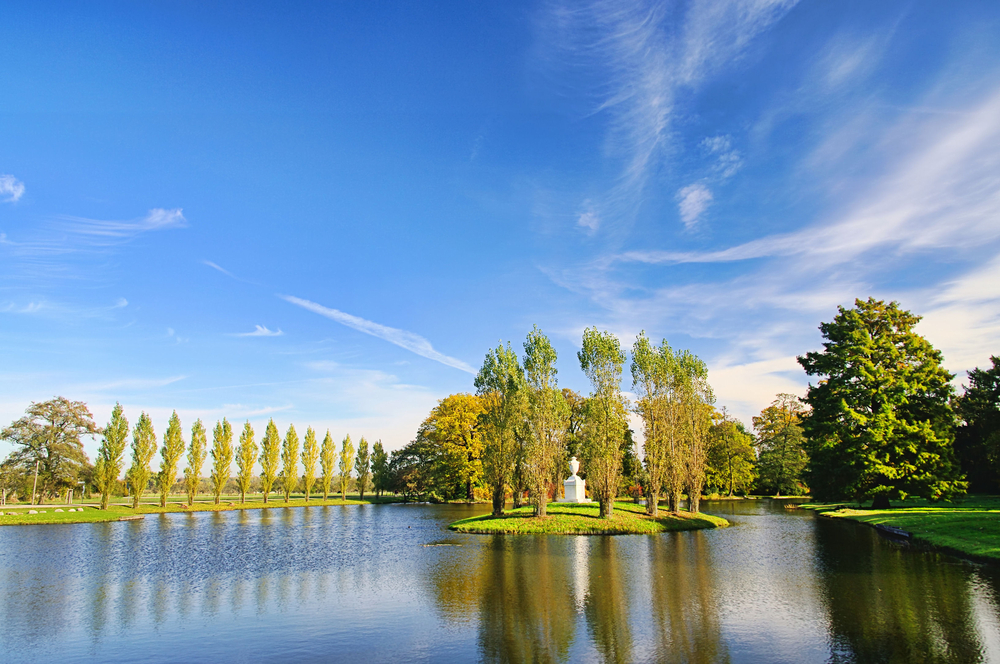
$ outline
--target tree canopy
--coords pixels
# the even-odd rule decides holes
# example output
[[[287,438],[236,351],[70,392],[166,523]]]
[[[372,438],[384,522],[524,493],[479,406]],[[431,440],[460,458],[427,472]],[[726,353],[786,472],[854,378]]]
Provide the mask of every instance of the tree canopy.
[[[991,356],[991,368],[981,369],[977,368],[968,372],[969,384],[963,395],[955,400],[955,410],[961,421],[956,433],[955,447],[963,472],[967,474],[971,490],[981,492],[997,492],[1000,488],[1000,358]]]

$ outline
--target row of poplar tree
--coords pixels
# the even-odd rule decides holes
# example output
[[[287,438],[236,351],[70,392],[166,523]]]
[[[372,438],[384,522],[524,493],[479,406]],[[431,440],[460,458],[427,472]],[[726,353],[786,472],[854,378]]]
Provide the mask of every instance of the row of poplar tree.
[[[159,492],[160,505],[164,506],[177,480],[179,462],[186,451],[187,465],[183,479],[188,505],[192,503],[200,485],[202,470],[207,459],[211,457],[209,480],[216,505],[230,479],[233,462],[237,468],[235,480],[243,503],[255,477],[253,471],[255,463],[260,463],[259,481],[264,503],[275,489],[282,490],[287,503],[294,491],[302,490],[307,502],[318,481],[325,501],[338,480],[341,498],[345,500],[353,469],[356,474],[356,488],[362,499],[371,482],[375,490],[381,492],[387,480],[388,456],[379,440],[369,449],[368,441],[362,436],[356,451],[349,435],[344,438],[339,449],[328,430],[321,444],[312,427],[308,427],[301,443],[294,425],[290,425],[283,439],[274,421],[270,420],[259,442],[249,421],[245,423],[237,445],[233,445],[233,430],[226,418],[217,422],[212,433],[212,446],[208,445],[206,430],[200,418],[192,425],[189,443],[185,444],[180,418],[175,411],[170,418],[159,449],[153,423],[144,411],[132,429],[131,444],[131,463],[124,476],[125,488],[136,508],[152,480]],[[129,424],[120,404],[116,404],[103,435],[93,472],[94,484],[102,495],[101,508],[107,509],[112,494],[121,487],[121,476],[129,443]],[[161,458],[159,471],[154,472],[150,466],[158,450]],[[300,461],[303,473],[299,475]]]

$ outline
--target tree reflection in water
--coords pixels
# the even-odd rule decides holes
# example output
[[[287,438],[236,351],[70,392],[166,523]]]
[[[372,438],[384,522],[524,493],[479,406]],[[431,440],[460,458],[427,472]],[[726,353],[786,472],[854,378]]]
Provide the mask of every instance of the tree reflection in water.
[[[585,612],[588,628],[596,648],[605,662],[631,662],[632,638],[629,622],[629,598],[623,578],[623,566],[619,560],[617,539],[612,536],[596,536],[591,544],[589,559],[588,590],[585,605]]]

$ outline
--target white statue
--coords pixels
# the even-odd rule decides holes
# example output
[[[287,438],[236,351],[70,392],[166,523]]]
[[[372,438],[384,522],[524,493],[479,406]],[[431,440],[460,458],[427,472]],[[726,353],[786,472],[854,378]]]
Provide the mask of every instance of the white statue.
[[[570,459],[569,465],[572,475],[564,481],[564,489],[565,497],[556,502],[581,503],[587,503],[592,502],[590,499],[586,498],[585,481],[577,475],[580,464],[575,456]]]

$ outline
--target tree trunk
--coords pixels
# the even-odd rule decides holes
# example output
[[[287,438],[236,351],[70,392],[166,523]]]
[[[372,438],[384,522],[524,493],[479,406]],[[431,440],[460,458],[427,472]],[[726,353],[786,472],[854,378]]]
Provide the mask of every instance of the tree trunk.
[[[891,507],[888,496],[884,495],[878,495],[873,498],[873,501],[870,509],[877,510],[890,509]]]
[[[495,518],[503,515],[505,487],[502,483],[494,488],[492,495],[492,505],[493,509],[492,514]]]
[[[471,478],[467,480],[466,485],[467,495],[467,499],[469,502],[473,502],[475,498],[474,491],[472,483]]]
[[[600,514],[600,518],[611,518],[613,514],[613,499],[603,497],[599,500]]]
[[[647,494],[647,503],[646,510],[648,514],[654,517],[658,516],[658,509],[659,495],[658,490],[650,489]]]

